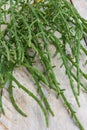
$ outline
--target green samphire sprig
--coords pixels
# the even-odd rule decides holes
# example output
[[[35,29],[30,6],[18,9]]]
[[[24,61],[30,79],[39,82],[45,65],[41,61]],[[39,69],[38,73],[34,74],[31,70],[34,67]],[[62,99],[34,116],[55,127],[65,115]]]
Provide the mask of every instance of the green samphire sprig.
[[[54,116],[52,109],[42,89],[43,85],[53,90],[61,99],[61,100],[69,111],[72,118],[78,126],[80,130],[84,130],[84,128],[77,117],[76,113],[73,109],[71,105],[68,101],[64,93],[65,89],[62,89],[57,80],[54,71],[54,67],[51,62],[52,58],[53,58],[50,50],[50,46],[55,46],[55,52],[54,56],[58,57],[58,53],[59,54],[65,68],[68,79],[69,80],[71,89],[78,106],[80,106],[78,95],[80,95],[80,90],[82,89],[87,92],[87,88],[84,83],[80,79],[81,75],[87,81],[87,74],[82,71],[80,67],[80,53],[82,50],[84,54],[87,55],[87,49],[82,45],[81,41],[86,34],[87,36],[87,21],[81,17],[75,8],[66,0],[42,0],[40,1],[36,0],[33,2],[30,0],[4,0],[0,2],[0,111],[4,114],[4,110],[2,102],[2,91],[8,81],[9,83],[8,91],[12,103],[16,110],[23,116],[27,116],[16,103],[13,93],[13,82],[21,89],[30,96],[37,102],[41,109],[45,117],[46,123],[48,127],[48,113]],[[22,66],[26,68],[31,75],[34,80],[37,91],[40,96],[40,99],[18,81],[13,75],[14,69]],[[37,63],[37,58],[38,58],[42,67],[42,71],[35,65],[35,61]],[[72,55],[67,55],[66,46],[69,46]],[[77,72],[75,72],[70,68],[75,68]],[[74,81],[77,83],[77,87],[74,85]],[[56,31],[59,35],[57,37],[55,34]],[[4,25],[5,29],[1,29]],[[7,17],[10,17],[8,22]],[[32,55],[30,54],[32,50]]]

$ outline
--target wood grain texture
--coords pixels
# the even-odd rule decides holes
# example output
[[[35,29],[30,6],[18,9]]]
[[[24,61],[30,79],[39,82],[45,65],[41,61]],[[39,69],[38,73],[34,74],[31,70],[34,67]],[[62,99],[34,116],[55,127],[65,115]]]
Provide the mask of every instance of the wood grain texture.
[[[87,19],[87,0],[72,0],[74,4],[74,5],[78,10],[78,11],[81,15],[82,16],[86,19]]]
[[[49,116],[49,126],[48,128],[46,127],[44,117],[39,107],[36,102],[22,91],[17,88],[14,88],[14,90],[15,100],[16,100],[18,105],[23,109],[23,111],[27,113],[28,117],[25,118],[20,115],[13,107],[10,101],[7,88],[5,88],[3,94],[3,102],[5,111],[5,115],[1,115],[0,120],[0,130],[79,130],[72,120],[68,114],[67,110],[64,107],[60,100],[55,98],[55,94],[48,89],[49,90],[45,90],[44,88],[44,92],[47,97],[54,112],[55,116],[53,117]],[[54,69],[57,78],[60,83],[62,87],[66,87],[66,93],[65,93],[69,101],[72,105],[72,106],[75,110],[80,120],[84,126],[85,128],[85,130],[87,130],[87,94],[81,92],[81,94],[79,98],[81,105],[81,106],[82,107],[78,108],[74,100],[71,90],[69,86],[69,82],[66,77],[64,72],[64,68],[63,68],[60,70],[61,61],[56,58],[52,60],[53,65],[57,65],[57,68]],[[31,79],[30,75],[28,74],[24,68],[20,68],[22,69],[15,70],[14,73],[15,77],[25,86],[38,96],[36,92],[36,88],[34,84]],[[75,6],[83,17],[87,19],[87,0],[73,0],[73,2]],[[82,54],[81,59],[81,67],[86,73],[87,71],[87,65],[85,69],[84,67],[85,61],[87,58],[84,54]],[[49,48],[52,49],[54,48]]]

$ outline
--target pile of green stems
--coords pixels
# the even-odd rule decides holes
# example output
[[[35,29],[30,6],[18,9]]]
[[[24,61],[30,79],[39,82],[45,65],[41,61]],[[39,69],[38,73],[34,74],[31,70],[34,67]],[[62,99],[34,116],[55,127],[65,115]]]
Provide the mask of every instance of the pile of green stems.
[[[64,104],[69,111],[72,118],[78,126],[80,130],[84,130],[84,129],[71,105],[68,101],[64,93],[65,89],[62,89],[57,80],[54,71],[54,67],[51,62],[53,57],[57,57],[59,53],[62,64],[65,68],[65,71],[69,81],[71,89],[78,106],[80,106],[78,95],[80,95],[80,90],[82,89],[87,92],[87,86],[80,80],[82,76],[87,81],[87,74],[82,71],[80,67],[80,55],[82,51],[87,56],[87,51],[85,47],[81,43],[83,37],[87,35],[87,21],[81,17],[77,11],[70,3],[65,0],[44,0],[38,3],[27,0],[4,0],[0,2],[0,111],[4,114],[4,110],[2,100],[2,91],[8,81],[9,83],[8,91],[12,103],[16,110],[23,116],[27,116],[19,107],[16,103],[13,93],[13,86],[14,88],[13,82],[15,82],[20,89],[21,89],[35,100],[41,108],[46,120],[46,124],[48,127],[48,112],[54,117],[54,114],[48,101],[43,91],[43,84],[47,89],[47,87],[54,91],[58,96]],[[32,77],[32,82],[34,78],[34,80],[37,91],[40,96],[40,99],[18,81],[13,75],[14,69],[20,67],[25,67]],[[38,58],[42,67],[42,71],[34,64],[37,63],[37,58]],[[50,47],[55,46],[55,53],[52,57],[52,52],[50,52]],[[69,46],[71,51],[71,55],[67,55],[67,45]],[[58,36],[54,35],[56,31],[60,35]],[[9,16],[10,22],[6,21]],[[3,24],[5,27],[4,31],[2,28]],[[75,87],[74,82],[78,83]],[[75,71],[72,71],[74,67]]]

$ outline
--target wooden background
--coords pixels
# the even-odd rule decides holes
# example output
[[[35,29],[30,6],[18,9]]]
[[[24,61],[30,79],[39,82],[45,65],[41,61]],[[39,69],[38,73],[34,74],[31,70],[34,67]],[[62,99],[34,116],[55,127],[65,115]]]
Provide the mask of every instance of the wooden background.
[[[24,93],[20,90],[16,88],[14,91],[15,99],[21,108],[27,113],[28,117],[26,118],[23,117],[18,113],[16,111],[13,107],[9,99],[9,97],[7,89],[5,87],[3,94],[3,102],[5,111],[5,115],[1,115],[0,120],[0,130],[79,130],[72,120],[68,114],[67,110],[64,107],[59,98],[58,101],[55,97],[55,95],[50,92],[48,88],[48,90],[44,90],[45,93],[55,114],[54,118],[49,115],[49,128],[46,128],[44,117],[39,107],[35,101],[34,101]],[[61,86],[66,86],[67,91],[65,93],[69,101],[72,105],[72,106],[75,110],[80,120],[84,126],[85,130],[87,130],[87,94],[82,92],[79,98],[80,100],[81,106],[82,107],[78,108],[74,100],[71,90],[69,86],[69,83],[66,77],[65,76],[63,67],[61,70],[57,67],[55,70],[55,73],[57,77],[59,82],[60,82]],[[14,74],[20,82],[28,88],[35,93],[35,88],[33,83],[30,78],[29,80],[29,75],[24,68],[19,69],[21,70],[15,70]],[[87,19],[87,0],[73,0],[73,2],[75,6],[83,17]],[[81,60],[81,67],[85,70],[83,71],[87,72],[87,65],[85,69],[84,67],[84,63],[87,58],[82,53]],[[53,59],[53,64],[59,65],[59,67],[61,63],[57,59]]]

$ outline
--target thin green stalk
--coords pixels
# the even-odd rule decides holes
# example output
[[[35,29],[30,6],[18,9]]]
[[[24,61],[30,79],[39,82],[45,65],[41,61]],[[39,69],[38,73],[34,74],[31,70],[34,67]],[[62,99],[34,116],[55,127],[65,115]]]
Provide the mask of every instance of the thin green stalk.
[[[65,65],[66,72],[69,78],[71,87],[73,93],[75,98],[78,105],[79,107],[80,105],[80,104],[78,100],[78,99],[75,88],[74,89],[73,80],[72,79],[70,70],[68,64],[67,66],[67,62],[66,55],[60,46],[60,43],[58,39],[54,36],[53,35],[55,42],[55,43],[58,47],[61,55],[61,57],[63,61],[64,67]]]
[[[73,59],[68,56],[67,59],[68,57],[68,59],[76,69],[77,65],[73,60],[71,60]],[[80,69],[80,73],[86,80],[87,78],[87,74],[85,73]]]
[[[86,86],[82,83],[80,82],[81,87],[86,91],[87,91],[87,86]],[[77,78],[71,71],[71,74],[75,81],[77,82]]]
[[[73,118],[78,126],[80,130],[84,130],[84,128],[77,117],[75,112],[73,111],[72,107],[71,107],[69,102],[67,100],[63,93],[61,93],[61,97],[63,98],[65,104],[68,108],[70,111]]]
[[[77,63],[77,87],[78,87],[78,95],[80,95],[80,67],[79,67],[79,61],[80,61],[80,44],[82,44],[80,43],[80,37],[78,36],[78,40],[77,40],[77,54],[76,54],[76,63]],[[78,31],[78,33],[81,33]],[[79,35],[79,34],[78,34]]]
[[[20,41],[17,34],[17,27],[16,29],[17,25],[17,24],[14,13],[14,6],[15,6],[13,2],[12,1],[14,0],[10,0],[10,4],[11,14],[11,21],[13,25],[14,34],[16,43],[18,46],[17,45],[18,57],[17,55],[19,61],[21,58],[22,62],[24,58],[24,53],[22,47],[20,43]]]
[[[84,48],[82,44],[81,47],[82,51],[86,54],[84,55],[87,55],[87,49]]]
[[[17,81],[15,77],[12,76],[12,79],[18,86],[20,88],[25,92],[37,102],[41,109],[45,117],[47,127],[48,125],[48,116],[46,111],[40,100],[31,92]]]
[[[39,81],[35,76],[34,74],[33,77],[35,81],[38,88],[38,93],[40,94],[41,98],[43,101],[45,105],[47,110],[51,113],[52,116],[54,116],[54,114],[47,100],[47,99],[44,94],[41,88],[41,86],[40,86],[38,81]]]
[[[15,98],[14,100],[13,92],[12,88],[13,88],[12,82],[12,78],[9,83],[9,93],[10,99],[12,103],[12,104],[18,113],[20,113],[22,116],[27,117],[27,115],[20,109],[16,103]]]

